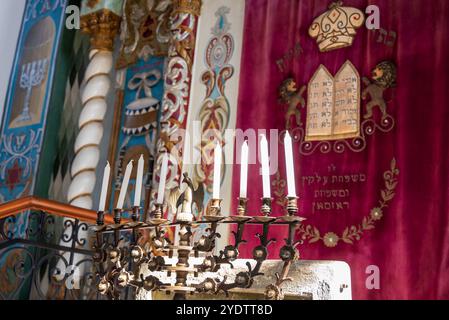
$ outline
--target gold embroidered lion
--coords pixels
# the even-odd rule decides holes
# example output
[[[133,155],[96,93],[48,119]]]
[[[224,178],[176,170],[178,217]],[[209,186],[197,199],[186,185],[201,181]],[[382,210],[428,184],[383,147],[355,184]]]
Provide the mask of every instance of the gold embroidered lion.
[[[366,100],[369,94],[371,99],[366,105],[366,112],[364,116],[365,119],[370,119],[373,115],[373,111],[374,107],[378,106],[382,114],[382,120],[387,116],[387,106],[383,96],[385,90],[396,86],[396,67],[394,63],[390,61],[384,61],[380,63],[373,69],[371,77],[373,81],[371,81],[367,78],[363,77],[363,82],[366,86],[362,93],[362,99]]]
[[[287,104],[288,108],[285,115],[286,125],[287,130],[291,129],[291,117],[294,116],[296,124],[299,128],[301,125],[301,112],[298,105],[302,108],[306,107],[305,106],[305,99],[302,97],[306,89],[305,85],[298,90],[296,82],[293,78],[289,78],[283,81],[279,89],[279,102],[283,104]]]

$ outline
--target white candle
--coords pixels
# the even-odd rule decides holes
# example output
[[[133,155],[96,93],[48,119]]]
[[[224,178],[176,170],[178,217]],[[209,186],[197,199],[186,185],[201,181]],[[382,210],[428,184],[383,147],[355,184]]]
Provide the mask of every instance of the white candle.
[[[130,161],[128,165],[127,166],[122,184],[122,187],[120,192],[119,197],[116,208],[119,209],[123,209],[125,199],[128,188],[129,182],[133,167],[133,161]]]
[[[144,166],[144,160],[143,155],[141,155],[138,162],[138,167],[137,172],[136,183],[134,199],[134,207],[140,207],[141,203],[142,187],[143,182]]]
[[[265,135],[262,135],[261,138],[260,147],[261,157],[262,167],[263,189],[263,197],[266,198],[271,198],[270,177],[269,161],[268,144],[267,139]]]
[[[221,174],[221,170],[222,150],[220,144],[218,143],[215,149],[214,154],[214,166],[213,187],[213,199],[217,200],[220,199]]]
[[[294,166],[293,153],[292,140],[290,134],[287,132],[284,139],[285,160],[286,162],[287,184],[288,186],[288,197],[296,197],[296,192],[295,177]]]
[[[165,190],[167,173],[168,171],[168,156],[166,152],[163,156],[162,165],[160,175],[160,179],[159,183],[157,200],[157,204],[163,204],[164,202]]]
[[[247,187],[248,167],[248,143],[246,140],[242,146],[241,155],[241,164],[240,185],[240,198],[247,198]]]
[[[99,210],[100,212],[104,212],[105,210],[107,194],[108,193],[110,176],[111,168],[109,162],[108,162],[106,166],[105,166],[102,185],[99,206]]]

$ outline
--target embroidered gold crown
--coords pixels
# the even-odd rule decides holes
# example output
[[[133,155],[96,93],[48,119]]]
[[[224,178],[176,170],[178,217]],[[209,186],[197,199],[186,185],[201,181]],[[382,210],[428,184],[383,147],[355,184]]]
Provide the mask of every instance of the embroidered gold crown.
[[[316,38],[320,51],[325,52],[345,47],[351,46],[356,34],[356,29],[360,28],[363,24],[365,19],[363,12],[356,8],[350,7],[343,7],[342,0],[329,5],[329,10],[324,13],[315,19],[309,29],[309,34],[312,38]]]

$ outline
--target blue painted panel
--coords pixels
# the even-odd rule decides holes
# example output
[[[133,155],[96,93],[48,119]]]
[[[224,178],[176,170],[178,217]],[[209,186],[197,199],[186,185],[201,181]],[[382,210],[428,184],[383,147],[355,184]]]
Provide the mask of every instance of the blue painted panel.
[[[55,68],[55,61],[60,42],[61,33],[65,25],[65,14],[66,0],[27,0],[24,15],[8,91],[2,125],[0,147],[0,202],[7,202],[25,196],[33,194],[36,180],[36,173],[42,146],[43,133],[45,129],[48,108]]]
[[[146,172],[142,197],[142,207],[146,207],[145,198],[151,186],[152,168],[154,158],[155,146],[158,130],[161,110],[160,106],[164,93],[164,76],[165,58],[161,57],[152,57],[148,61],[140,60],[134,65],[128,68],[126,77],[123,114],[121,120],[121,130],[118,143],[118,159],[116,168],[114,192],[115,196],[120,190],[125,168],[130,160],[134,160],[135,169],[137,166],[137,162],[141,154],[144,154]],[[132,175],[125,204],[125,208],[131,208],[133,204],[135,184],[135,178],[136,168]],[[111,200],[111,208],[115,206],[117,196]]]

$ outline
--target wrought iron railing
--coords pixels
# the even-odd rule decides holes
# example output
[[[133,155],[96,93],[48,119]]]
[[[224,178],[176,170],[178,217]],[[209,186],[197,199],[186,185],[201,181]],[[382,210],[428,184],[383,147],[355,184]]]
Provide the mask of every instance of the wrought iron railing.
[[[94,224],[97,218],[96,212],[37,198],[29,197],[11,202],[0,206],[0,300],[34,299],[39,300],[87,300],[102,299],[97,293],[97,278],[93,264],[93,259],[95,252],[91,245],[89,229],[89,224]]]

